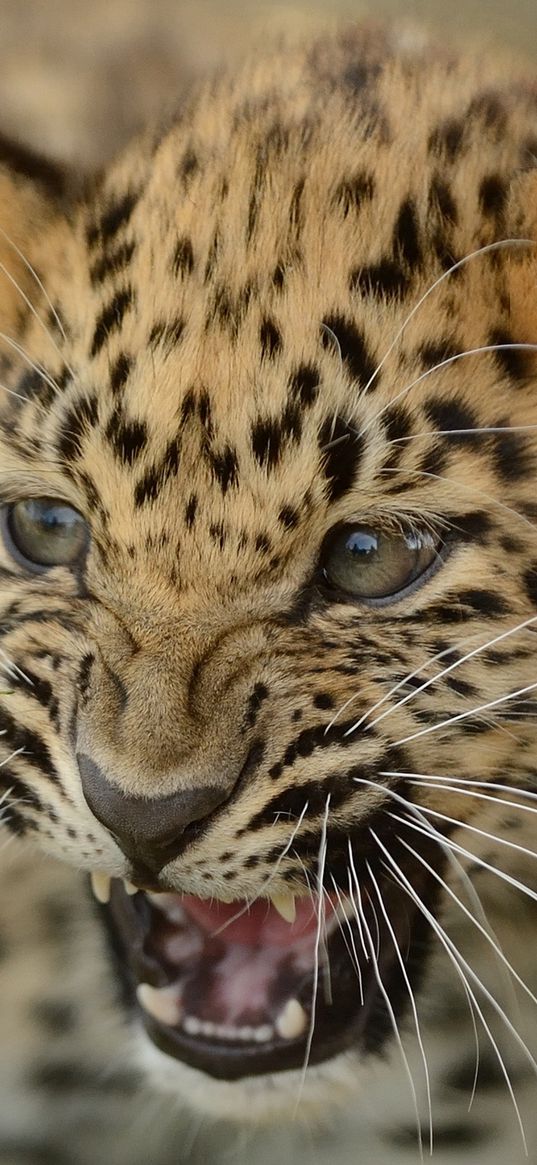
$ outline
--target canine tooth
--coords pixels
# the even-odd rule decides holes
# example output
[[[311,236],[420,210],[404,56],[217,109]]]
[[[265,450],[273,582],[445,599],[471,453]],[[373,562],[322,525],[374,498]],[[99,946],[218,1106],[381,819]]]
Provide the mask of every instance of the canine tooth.
[[[102,904],[106,904],[110,901],[111,891],[111,877],[102,871],[91,871],[91,884],[93,893],[98,902]]]
[[[275,1027],[278,1034],[281,1038],[289,1040],[298,1038],[303,1035],[307,1027],[308,1023],[307,1015],[303,1007],[297,999],[289,999],[276,1021]]]
[[[296,918],[296,907],[294,894],[283,892],[271,896],[271,901],[274,908],[277,912],[287,923],[292,924]]]
[[[181,1017],[181,1008],[177,993],[177,989],[172,987],[155,988],[146,983],[142,983],[137,986],[136,994],[141,1007],[156,1020],[168,1026],[177,1026]]]
[[[129,896],[133,896],[137,893],[139,888],[131,882],[125,879],[122,879],[125,891]]]

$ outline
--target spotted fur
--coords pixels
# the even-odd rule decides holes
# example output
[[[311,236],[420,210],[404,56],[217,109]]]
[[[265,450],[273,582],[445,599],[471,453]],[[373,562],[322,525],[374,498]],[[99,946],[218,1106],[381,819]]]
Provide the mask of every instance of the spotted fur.
[[[226,802],[166,869],[169,885],[203,897],[254,899],[279,860],[274,888],[306,892],[306,878],[315,881],[324,821],[329,877],[345,885],[348,842],[372,822],[385,829],[392,803],[385,784],[429,813],[446,813],[460,822],[453,837],[472,854],[532,887],[532,816],[504,803],[413,784],[405,773],[469,779],[531,792],[534,787],[535,684],[532,620],[537,603],[535,343],[537,89],[489,65],[438,52],[396,49],[384,33],[347,31],[343,36],[257,55],[238,73],[205,84],[167,130],[141,138],[102,176],[82,189],[16,162],[6,148],[0,179],[4,394],[0,402],[0,496],[5,505],[29,494],[63,499],[85,515],[91,531],[91,548],[81,568],[31,575],[0,546],[0,645],[6,678],[0,700],[0,775],[6,830],[79,868],[130,877],[132,866],[84,800],[75,754],[88,745],[124,796],[156,797],[217,784]],[[354,521],[393,531],[403,520],[435,530],[447,547],[443,564],[423,585],[392,604],[375,607],[331,593],[318,562],[329,530]],[[331,1071],[311,1070],[312,1098],[352,1092],[357,1074],[347,1058]],[[370,728],[371,711],[395,684],[390,713]],[[267,1097],[256,1086],[254,1110],[262,1114]],[[225,1086],[215,1110],[235,1104]],[[302,814],[293,847],[279,859]],[[185,1092],[200,1091],[185,1069]],[[288,1082],[275,1093],[288,1104]]]

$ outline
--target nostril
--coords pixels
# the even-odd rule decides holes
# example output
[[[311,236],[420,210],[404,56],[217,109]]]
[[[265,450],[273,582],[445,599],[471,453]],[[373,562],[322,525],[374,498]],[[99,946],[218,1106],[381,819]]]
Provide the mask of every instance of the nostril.
[[[86,754],[80,752],[77,756],[84,797],[93,814],[108,830],[129,857],[143,857],[148,864],[160,868],[178,854],[183,844],[183,835],[187,827],[206,818],[228,798],[230,790],[222,786],[209,785],[180,789],[169,795],[157,798],[135,796],[123,792],[119,786],[110,781],[97,763]]]

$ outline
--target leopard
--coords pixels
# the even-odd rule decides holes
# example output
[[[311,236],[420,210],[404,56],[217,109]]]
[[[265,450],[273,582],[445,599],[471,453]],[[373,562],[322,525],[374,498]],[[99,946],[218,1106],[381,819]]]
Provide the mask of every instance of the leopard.
[[[368,23],[259,45],[239,64],[198,80],[166,123],[150,127],[96,175],[62,167],[4,136],[0,140],[0,740],[2,1060],[0,1158],[2,1165],[225,1161],[403,1162],[434,1149],[437,1162],[503,1163],[537,1153],[535,907],[537,534],[537,85],[528,69]]]

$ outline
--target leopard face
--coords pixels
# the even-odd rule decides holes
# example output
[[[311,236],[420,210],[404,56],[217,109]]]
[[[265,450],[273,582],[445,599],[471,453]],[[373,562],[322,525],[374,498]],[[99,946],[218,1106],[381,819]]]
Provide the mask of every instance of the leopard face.
[[[490,71],[486,63],[395,51],[383,35],[360,32],[259,56],[237,75],[206,84],[166,132],[141,139],[89,188],[69,192],[46,167],[32,177],[6,152],[2,178],[3,380],[0,419],[0,658],[2,665],[0,776],[7,829],[90,873],[116,936],[121,965],[159,1069],[172,1080],[233,1106],[246,1095],[256,1112],[287,1103],[291,1078],[309,1064],[304,1083],[316,1102],[356,1078],[356,1065],[386,1046],[415,992],[426,989],[429,949],[436,942],[455,862],[471,870],[495,867],[528,883],[523,844],[501,845],[507,800],[520,837],[528,820],[519,809],[533,782],[535,680],[533,643],[537,581],[534,486],[536,462],[535,345],[535,91]]]

